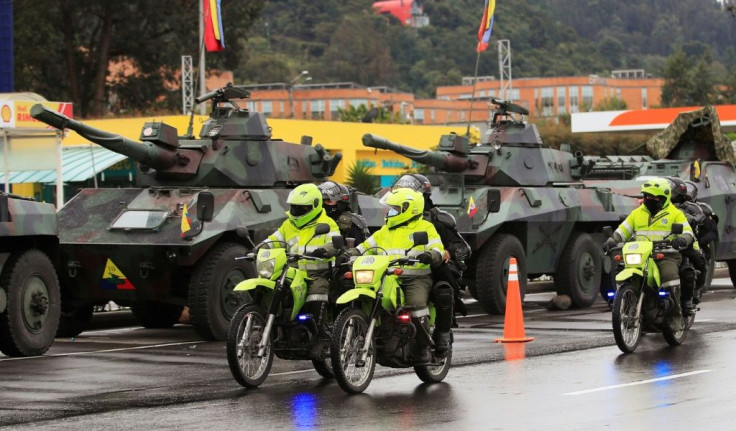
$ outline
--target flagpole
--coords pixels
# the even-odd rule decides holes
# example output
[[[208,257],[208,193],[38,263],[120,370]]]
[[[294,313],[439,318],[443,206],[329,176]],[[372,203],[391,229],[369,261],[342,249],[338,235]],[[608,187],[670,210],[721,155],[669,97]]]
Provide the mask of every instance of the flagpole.
[[[468,123],[466,132],[466,136],[470,139],[470,129],[472,118],[472,111],[475,91],[478,73],[479,65],[480,52],[478,50],[476,60],[472,91],[471,94],[471,98],[468,117]]]
[[[205,83],[205,60],[204,37],[204,9],[203,0],[199,0],[199,35],[200,47],[199,70],[199,82],[200,96],[206,93],[207,91]],[[200,115],[206,115],[206,104],[202,103],[200,106]]]

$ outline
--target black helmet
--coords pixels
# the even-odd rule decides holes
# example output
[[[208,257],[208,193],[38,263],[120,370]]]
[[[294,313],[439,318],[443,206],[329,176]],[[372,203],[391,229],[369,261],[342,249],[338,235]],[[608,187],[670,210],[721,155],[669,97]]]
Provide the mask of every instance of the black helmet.
[[[409,188],[421,193],[426,196],[431,195],[431,184],[429,180],[424,176],[420,174],[405,174],[396,181],[392,187],[392,191],[399,188]]]
[[[670,199],[672,203],[678,204],[684,202],[686,199],[687,188],[685,182],[681,179],[677,177],[669,176],[666,179],[670,182],[672,194]]]
[[[318,186],[322,194],[323,201],[344,202],[348,203],[350,198],[348,189],[346,186],[336,183],[332,181],[326,181]]]
[[[690,201],[696,201],[697,197],[698,189],[695,183],[691,181],[686,181],[685,184],[686,187],[685,200]]]

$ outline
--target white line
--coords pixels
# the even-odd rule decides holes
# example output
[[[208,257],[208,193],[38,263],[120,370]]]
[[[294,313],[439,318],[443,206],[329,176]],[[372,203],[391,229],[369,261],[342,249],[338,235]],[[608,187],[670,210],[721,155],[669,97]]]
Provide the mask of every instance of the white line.
[[[668,380],[695,375],[708,372],[712,370],[700,370],[696,371],[668,376],[652,379],[645,380],[623,384],[609,386],[592,389],[573,392],[562,394],[563,395],[579,395],[602,391],[606,390],[615,389],[632,386],[646,384],[655,382]]]
[[[461,316],[457,316],[457,319],[468,318],[475,317],[488,316],[488,314],[478,314],[476,315],[471,315]]]
[[[206,343],[206,341],[189,341],[191,342],[186,342],[163,344],[121,348],[90,351],[85,351],[48,355],[29,357],[17,357],[0,359],[0,362],[8,361],[37,359],[46,358],[61,357],[83,355],[102,353],[118,352],[122,351],[147,349],[161,347],[167,347],[191,344]]]

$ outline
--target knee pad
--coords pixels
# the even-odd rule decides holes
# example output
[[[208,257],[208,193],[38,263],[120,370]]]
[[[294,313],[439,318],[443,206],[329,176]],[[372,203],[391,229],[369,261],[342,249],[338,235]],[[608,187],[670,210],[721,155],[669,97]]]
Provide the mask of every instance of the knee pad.
[[[695,281],[696,277],[696,273],[694,269],[691,267],[687,268],[683,268],[680,272],[680,277],[681,281],[683,284],[687,283],[691,283]]]
[[[453,298],[453,288],[448,284],[442,282],[435,285],[433,289],[432,296],[432,301],[438,309],[451,309],[454,299]]]

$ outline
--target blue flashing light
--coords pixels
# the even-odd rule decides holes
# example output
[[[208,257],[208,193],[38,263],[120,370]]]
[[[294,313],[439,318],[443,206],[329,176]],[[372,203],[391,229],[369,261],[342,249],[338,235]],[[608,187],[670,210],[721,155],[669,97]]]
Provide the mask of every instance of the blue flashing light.
[[[615,296],[615,292],[607,292],[607,297],[612,298]]]
[[[660,290],[658,293],[660,297],[664,297],[668,296],[668,292],[663,290]]]
[[[298,320],[300,321],[304,321],[309,320],[311,316],[308,314],[299,314],[297,317]]]

